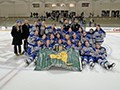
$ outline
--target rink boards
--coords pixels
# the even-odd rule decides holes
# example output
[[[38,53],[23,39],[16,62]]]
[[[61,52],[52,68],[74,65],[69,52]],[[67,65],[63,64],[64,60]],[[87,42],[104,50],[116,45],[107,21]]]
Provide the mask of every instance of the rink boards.
[[[103,30],[107,33],[120,33],[120,27],[102,27]],[[2,26],[1,28],[0,26],[0,31],[11,31],[12,27],[6,27]],[[88,31],[90,30],[88,29],[92,29],[91,28],[95,30],[97,28],[95,27],[86,27],[85,30]],[[58,28],[60,27],[56,27],[56,29]]]

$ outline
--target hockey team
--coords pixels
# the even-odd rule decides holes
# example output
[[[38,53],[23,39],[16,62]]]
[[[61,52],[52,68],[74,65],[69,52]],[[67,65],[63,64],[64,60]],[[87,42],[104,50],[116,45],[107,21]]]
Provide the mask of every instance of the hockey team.
[[[76,19],[74,23],[75,24],[69,25],[66,19],[65,24],[66,25],[61,26],[58,28],[55,27],[55,23],[50,26],[46,26],[44,20],[42,23],[34,22],[34,25],[29,26],[27,19],[21,29],[21,20],[18,20],[17,24],[16,33],[17,33],[27,32],[27,37],[25,33],[21,34],[22,38],[24,41],[24,54],[30,56],[25,61],[27,65],[34,61],[35,65],[37,64],[37,60],[39,51],[41,49],[46,49],[55,50],[55,45],[62,45],[64,46],[63,50],[72,48],[79,51],[79,54],[81,58],[82,62],[82,67],[84,68],[88,63],[91,69],[94,68],[95,64],[96,63],[97,63],[101,66],[107,70],[112,70],[112,69],[115,65],[115,63],[110,64],[106,58],[107,57],[107,53],[105,47],[101,46],[104,41],[105,36],[106,38],[106,34],[104,30],[103,31],[99,24],[96,26],[96,30],[90,29],[88,32],[84,30],[83,29],[78,23]],[[14,47],[15,51],[15,54],[18,56],[16,48],[17,47],[16,44],[12,44],[16,46]],[[15,30],[13,28],[11,33],[14,39],[14,34]],[[27,27],[31,28],[29,29],[29,31]],[[28,44],[26,47],[26,43]],[[17,45],[20,47],[21,43],[20,45]],[[20,54],[21,56],[21,52],[20,50]],[[15,28],[15,27],[16,26],[12,27]]]

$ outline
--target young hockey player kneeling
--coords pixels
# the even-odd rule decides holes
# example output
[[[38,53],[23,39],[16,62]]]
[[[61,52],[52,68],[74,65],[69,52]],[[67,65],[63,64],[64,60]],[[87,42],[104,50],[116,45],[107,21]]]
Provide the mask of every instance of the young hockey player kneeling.
[[[94,59],[93,55],[94,57],[94,50],[92,46],[90,46],[90,44],[87,40],[85,43],[85,48],[84,46],[81,52],[81,55],[83,55],[83,59],[82,63],[83,69],[87,63],[89,63],[91,70],[93,68],[95,64],[94,63],[93,61]]]
[[[106,60],[107,54],[106,49],[105,48],[100,45],[102,44],[96,43],[96,47],[95,48],[96,52],[95,53],[96,59],[95,60],[103,67],[108,70],[112,70],[112,69],[115,65],[115,63],[109,64],[110,63]]]
[[[42,47],[42,43],[43,42],[39,41],[37,42],[37,46],[33,48],[32,53],[29,58],[25,60],[25,63],[28,65],[33,61],[35,60],[35,62],[34,62],[36,66],[36,63],[37,61],[39,50],[44,47]]]

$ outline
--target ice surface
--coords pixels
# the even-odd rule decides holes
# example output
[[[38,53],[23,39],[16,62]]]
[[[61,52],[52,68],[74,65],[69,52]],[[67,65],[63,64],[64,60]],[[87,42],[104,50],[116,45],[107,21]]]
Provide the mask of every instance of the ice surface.
[[[103,45],[104,46],[106,47],[108,55],[108,57],[107,59],[111,62],[109,63],[115,62],[116,64],[115,68],[111,71],[107,71],[97,64],[96,64],[94,69],[92,71],[87,65],[83,71],[81,72],[75,72],[59,68],[55,68],[55,67],[52,68],[48,71],[34,71],[34,65],[32,64],[28,67],[25,68],[24,65],[25,65],[23,61],[28,57],[23,55],[18,57],[14,55],[13,51],[13,47],[11,44],[12,38],[9,31],[0,31],[0,89],[5,90],[120,90],[120,34],[118,33],[107,33],[107,36]]]

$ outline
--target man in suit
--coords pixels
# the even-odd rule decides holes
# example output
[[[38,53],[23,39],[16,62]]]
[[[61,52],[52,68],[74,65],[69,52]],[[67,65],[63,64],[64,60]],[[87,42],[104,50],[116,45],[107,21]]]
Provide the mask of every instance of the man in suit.
[[[29,32],[30,26],[27,19],[26,21],[25,19],[25,22],[22,26],[23,33],[22,37],[24,41],[24,46],[23,44],[24,48],[23,54],[25,52],[27,52],[27,48],[28,44],[27,39],[29,35]]]

